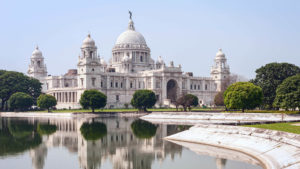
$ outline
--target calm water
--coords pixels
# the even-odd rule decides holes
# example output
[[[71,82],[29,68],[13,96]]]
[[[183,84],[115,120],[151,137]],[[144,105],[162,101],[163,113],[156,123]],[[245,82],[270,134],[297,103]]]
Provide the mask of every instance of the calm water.
[[[56,168],[73,169],[94,169],[98,168],[105,169],[197,169],[201,168],[210,169],[261,169],[261,167],[237,161],[218,158],[206,155],[200,155],[188,149],[167,141],[162,140],[163,137],[170,135],[188,128],[188,126],[164,125],[154,125],[150,123],[133,118],[109,117],[86,119],[49,119],[43,118],[39,119],[35,118],[0,118],[0,169],[52,169]]]

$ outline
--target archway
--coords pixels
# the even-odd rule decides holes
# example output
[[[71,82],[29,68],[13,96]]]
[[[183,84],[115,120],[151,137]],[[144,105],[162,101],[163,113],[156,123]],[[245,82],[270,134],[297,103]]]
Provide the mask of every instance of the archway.
[[[177,98],[177,92],[178,86],[176,81],[172,79],[168,81],[167,86],[167,99],[170,99],[171,102],[175,102]]]

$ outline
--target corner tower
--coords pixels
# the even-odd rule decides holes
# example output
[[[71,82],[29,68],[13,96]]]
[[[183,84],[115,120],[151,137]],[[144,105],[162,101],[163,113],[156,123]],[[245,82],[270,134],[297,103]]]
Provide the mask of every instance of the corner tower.
[[[120,35],[117,39],[115,45],[112,50],[112,58],[110,64],[111,68],[115,68],[116,72],[126,73],[133,72],[137,72],[145,70],[150,70],[154,68],[154,62],[152,58],[151,59],[150,49],[147,45],[145,39],[142,34],[141,34],[135,30],[134,21],[133,23],[132,17],[132,13],[129,11],[130,16],[127,30],[121,34]]]
[[[229,80],[230,73],[230,69],[228,64],[227,66],[227,60],[224,53],[223,53],[222,49],[219,49],[219,50],[216,54],[214,61],[215,62],[211,69],[211,76],[215,81],[217,85],[217,91],[220,91],[225,90],[226,86],[226,84],[229,84],[230,78]]]
[[[35,49],[32,53],[32,56],[30,58],[31,61],[27,72],[29,76],[37,79],[41,81],[42,80],[47,76],[47,69],[45,64],[44,63],[44,58],[41,51],[40,51],[38,46],[37,45]]]

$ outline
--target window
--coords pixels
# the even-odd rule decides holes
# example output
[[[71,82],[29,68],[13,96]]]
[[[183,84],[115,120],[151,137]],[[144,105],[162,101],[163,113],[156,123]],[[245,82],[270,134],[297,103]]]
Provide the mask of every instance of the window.
[[[95,82],[96,78],[92,78],[92,86],[95,86]]]
[[[38,67],[41,67],[40,62],[41,61],[37,61]]]
[[[194,85],[194,90],[196,90],[196,85]]]
[[[159,101],[159,95],[156,95],[156,101]]]
[[[103,87],[103,82],[101,80],[101,87]]]
[[[111,82],[111,89],[113,86],[113,82]]]
[[[94,72],[94,68],[92,68],[93,73]]]
[[[115,87],[118,88],[118,82],[115,82]]]
[[[206,91],[208,87],[206,83],[205,85],[205,89]]]
[[[140,56],[140,62],[143,62],[143,56]]]
[[[141,82],[138,82],[138,87],[141,88]]]
[[[130,88],[133,88],[133,84],[134,83],[130,82]]]
[[[156,88],[160,88],[160,82],[158,82],[160,81],[156,82]]]
[[[83,86],[83,82],[85,80],[82,78],[80,78],[81,82],[81,86]]]
[[[94,52],[90,51],[90,57],[92,57],[93,53]]]
[[[119,95],[116,95],[116,101],[119,101]]]
[[[193,85],[190,85],[190,89],[192,90],[193,89]]]
[[[198,85],[198,90],[200,90],[200,85]]]
[[[122,89],[123,87],[123,83],[121,81],[120,86]]]

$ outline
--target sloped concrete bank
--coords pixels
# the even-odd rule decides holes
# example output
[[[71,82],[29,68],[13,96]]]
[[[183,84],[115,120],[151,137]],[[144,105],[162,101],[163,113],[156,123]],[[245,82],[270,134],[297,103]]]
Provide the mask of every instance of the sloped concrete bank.
[[[277,131],[270,130],[245,127],[222,125],[203,124],[199,124],[186,131],[181,132],[167,137],[164,139],[171,141],[182,142],[183,147],[185,143],[192,143],[203,144],[230,149],[230,150],[242,152],[251,156],[261,163],[262,167],[266,169],[300,169],[300,135]],[[232,154],[233,157],[235,154]]]
[[[97,117],[97,115],[89,113],[55,113],[47,113],[29,112],[0,112],[0,117],[24,117],[22,118],[30,117],[47,118],[69,118],[86,117]]]
[[[154,112],[150,114],[140,118],[149,121],[153,123],[158,123],[181,124],[193,125],[198,124],[224,124],[235,125],[250,124],[263,123],[286,122],[300,122],[300,115],[290,115],[275,113],[219,113],[185,112]]]

